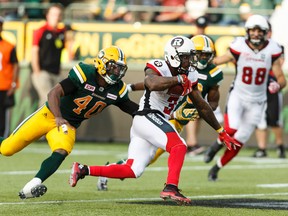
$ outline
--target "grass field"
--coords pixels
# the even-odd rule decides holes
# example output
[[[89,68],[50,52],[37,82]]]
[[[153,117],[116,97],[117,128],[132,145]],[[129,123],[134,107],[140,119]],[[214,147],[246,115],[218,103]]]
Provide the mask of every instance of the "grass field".
[[[149,167],[139,179],[127,179],[123,181],[115,179],[109,179],[108,185],[109,191],[96,191],[97,178],[88,176],[83,180],[79,181],[77,187],[71,188],[68,183],[70,168],[73,161],[94,165],[104,164],[108,161],[113,162],[126,157],[127,149],[127,144],[77,143],[72,153],[63,163],[58,171],[44,183],[49,189],[43,197],[32,199],[20,200],[18,196],[19,191],[35,174],[41,163],[50,153],[49,145],[42,143],[36,143],[29,146],[21,152],[9,158],[0,156],[0,215],[6,216],[25,215],[88,215],[111,215],[115,216],[122,215],[163,215],[167,216],[174,215],[199,215],[228,216],[241,215],[250,216],[257,215],[261,216],[288,215],[288,159],[278,159],[274,150],[268,151],[269,158],[263,159],[255,159],[251,157],[252,149],[243,149],[235,160],[222,170],[219,175],[219,181],[210,183],[207,179],[208,171],[215,161],[208,164],[203,163],[203,156],[187,157],[182,171],[180,184],[183,194],[191,198],[194,203],[190,206],[178,206],[172,202],[160,200],[159,195],[166,178],[167,170],[167,154],[163,155],[156,163]]]

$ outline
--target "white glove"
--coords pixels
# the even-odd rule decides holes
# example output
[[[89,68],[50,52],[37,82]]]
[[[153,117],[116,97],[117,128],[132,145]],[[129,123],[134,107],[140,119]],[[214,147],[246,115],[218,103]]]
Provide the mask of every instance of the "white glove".
[[[133,90],[131,86],[133,84],[127,84],[127,89],[129,93],[133,91]]]
[[[279,86],[278,82],[274,81],[271,81],[269,84],[268,89],[271,94],[273,94],[277,93],[280,89],[280,84]]]

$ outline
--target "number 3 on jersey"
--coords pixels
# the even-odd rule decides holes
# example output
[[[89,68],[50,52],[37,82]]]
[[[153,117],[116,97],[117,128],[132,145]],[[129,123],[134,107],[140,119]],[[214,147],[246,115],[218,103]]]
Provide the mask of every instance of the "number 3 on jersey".
[[[249,85],[250,84],[260,85],[264,82],[266,74],[266,68],[258,68],[256,71],[256,75],[254,81],[254,83],[252,83],[253,81],[253,69],[250,67],[244,67],[243,70],[242,78],[242,82]]]

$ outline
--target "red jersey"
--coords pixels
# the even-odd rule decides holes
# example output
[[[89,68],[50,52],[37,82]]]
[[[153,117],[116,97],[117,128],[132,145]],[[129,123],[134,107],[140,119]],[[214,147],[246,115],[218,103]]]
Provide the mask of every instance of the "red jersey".
[[[33,46],[35,45],[39,47],[39,59],[40,69],[48,71],[49,73],[58,74],[60,73],[60,61],[62,49],[64,48],[65,30],[66,29],[54,29],[46,23],[46,24],[34,32],[33,39]]]

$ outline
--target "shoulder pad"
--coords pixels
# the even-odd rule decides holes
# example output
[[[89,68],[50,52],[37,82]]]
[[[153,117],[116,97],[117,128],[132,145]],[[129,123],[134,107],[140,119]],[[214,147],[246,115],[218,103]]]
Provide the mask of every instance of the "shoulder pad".
[[[76,65],[70,70],[69,75],[69,76],[72,80],[77,79],[79,80],[81,84],[82,84],[87,81],[87,78],[84,71],[82,67],[83,67],[83,63],[80,63]]]

